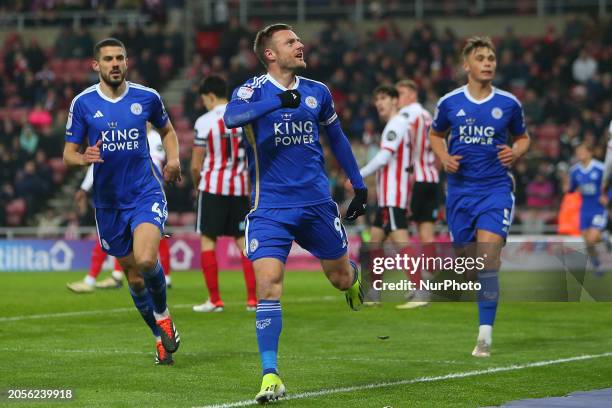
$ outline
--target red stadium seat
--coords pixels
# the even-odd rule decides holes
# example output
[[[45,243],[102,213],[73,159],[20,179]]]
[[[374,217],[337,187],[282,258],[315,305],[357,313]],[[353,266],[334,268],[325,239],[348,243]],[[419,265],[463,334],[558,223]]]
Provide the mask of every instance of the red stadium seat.
[[[193,127],[192,123],[188,120],[182,117],[177,117],[173,122],[174,128],[178,131],[189,131],[193,129]]]
[[[21,223],[23,218],[26,213],[27,208],[26,203],[24,199],[18,198],[20,199],[15,199],[8,203],[5,208],[6,216],[6,221],[8,226],[19,226]]]
[[[197,215],[195,212],[186,212],[180,214],[180,218],[179,223],[182,226],[195,226]]]
[[[180,105],[176,105],[169,107],[169,112],[172,119],[175,120],[182,117],[183,115],[183,109],[182,105],[178,104]]]
[[[162,78],[167,78],[171,75],[172,69],[174,64],[172,58],[169,54],[163,54],[157,57],[157,62],[160,72]]]
[[[217,31],[204,31],[198,33],[196,37],[197,49],[202,53],[204,57],[210,57],[216,55],[218,51],[221,33]]]
[[[49,167],[50,166],[53,173],[52,176],[53,182],[56,184],[61,184],[65,177],[67,170],[62,158],[52,158],[48,160]]]
[[[177,226],[179,224],[180,220],[180,213],[176,212],[169,212],[168,215],[166,222],[167,225]]]

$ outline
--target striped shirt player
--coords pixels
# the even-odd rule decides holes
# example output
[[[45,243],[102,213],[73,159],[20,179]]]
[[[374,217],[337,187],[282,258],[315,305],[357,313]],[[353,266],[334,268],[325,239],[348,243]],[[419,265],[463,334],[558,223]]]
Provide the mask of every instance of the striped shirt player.
[[[403,242],[407,235],[398,236],[400,230],[407,230],[407,210],[408,206],[410,182],[409,167],[411,151],[408,128],[409,123],[407,114],[400,114],[397,109],[397,92],[393,86],[382,86],[376,88],[374,92],[374,103],[381,120],[387,122],[381,135],[380,151],[359,172],[364,178],[376,172],[377,176],[377,192],[378,208],[373,226],[382,230],[382,232],[373,230],[374,241],[382,241],[387,234],[392,233],[392,239],[398,238],[397,242]]]
[[[230,236],[234,238],[238,248],[244,248],[245,218],[249,210],[249,188],[246,157],[242,128],[227,128],[223,119],[227,105],[227,86],[224,79],[215,74],[204,79],[200,86],[200,95],[203,103],[208,111],[197,119],[194,126],[195,136],[191,168],[198,191],[198,204],[196,230],[201,236],[201,266],[209,297],[205,302],[193,306],[194,312],[222,312],[224,307],[219,290],[216,251],[216,239],[220,236]],[[256,306],[255,278],[251,262],[242,255],[242,263],[247,290],[247,310],[254,311]]]
[[[410,201],[411,219],[417,223],[434,222],[437,216],[438,204],[438,191],[439,175],[434,154],[431,148],[428,135],[432,120],[431,114],[418,102],[414,102],[400,109],[400,114],[406,115],[408,119],[408,130],[411,149],[410,163],[412,190],[412,195]]]
[[[225,127],[223,116],[227,105],[223,104],[216,107],[198,118],[194,125],[195,137],[195,146],[202,147],[207,151],[201,170],[201,178],[197,189],[203,192],[228,196],[248,196],[248,190],[246,156],[242,143],[242,128],[229,129]]]

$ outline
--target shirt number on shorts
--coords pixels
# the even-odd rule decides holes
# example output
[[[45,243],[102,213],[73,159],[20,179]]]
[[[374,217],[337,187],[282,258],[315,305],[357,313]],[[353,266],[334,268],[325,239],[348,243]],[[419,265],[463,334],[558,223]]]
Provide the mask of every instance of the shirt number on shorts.
[[[605,219],[603,214],[598,214],[594,216],[592,220],[592,225],[598,227],[604,227],[605,225]]]
[[[504,209],[504,213],[503,224],[507,226],[511,225],[510,224],[510,210],[508,209]]]
[[[163,215],[162,211],[159,206],[159,203],[155,202],[152,206],[151,211],[157,214],[160,218],[164,216]]]

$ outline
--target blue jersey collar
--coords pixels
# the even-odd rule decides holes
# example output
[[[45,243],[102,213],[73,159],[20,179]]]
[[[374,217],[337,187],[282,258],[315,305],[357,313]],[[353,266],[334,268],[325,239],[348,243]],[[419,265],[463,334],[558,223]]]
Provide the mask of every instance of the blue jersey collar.
[[[114,99],[104,95],[100,88],[100,83],[96,84],[95,87],[96,91],[101,98],[107,101],[112,103],[116,103],[120,101],[126,96],[128,92],[130,87],[130,83],[126,80],[126,86],[125,90],[122,95]]]
[[[466,84],[463,88],[463,92],[466,98],[471,102],[475,104],[482,104],[492,99],[496,92],[496,88],[492,86],[492,90],[491,92],[486,98],[479,100],[477,100],[470,95],[467,85]]]
[[[298,75],[297,77],[296,75],[294,84],[292,88],[287,88],[282,85],[278,82],[268,73],[266,76],[269,82],[270,82],[278,88],[282,90],[283,91],[285,91],[289,89],[297,89],[299,85],[300,81],[300,79]]]

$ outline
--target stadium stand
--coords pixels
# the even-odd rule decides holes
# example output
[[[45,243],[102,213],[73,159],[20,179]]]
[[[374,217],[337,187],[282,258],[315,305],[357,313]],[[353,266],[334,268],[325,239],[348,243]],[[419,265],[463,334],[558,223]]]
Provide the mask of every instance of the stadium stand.
[[[561,30],[550,26],[540,35],[522,35],[510,28],[494,39],[498,49],[499,69],[496,85],[517,95],[523,102],[530,133],[535,140],[527,159],[517,165],[517,224],[535,218],[543,225],[556,223],[555,213],[560,203],[565,170],[570,163],[573,147],[585,139],[596,146],[595,155],[602,158],[605,151],[606,129],[611,117],[612,27],[608,20],[592,16],[569,14]],[[0,169],[0,220],[3,225],[32,225],[36,223],[35,213],[53,203],[52,196],[43,194],[36,199],[36,210],[27,204],[32,190],[58,192],[70,175],[63,167],[60,157],[67,108],[74,94],[96,80],[87,55],[95,37],[85,23],[81,27],[60,29],[54,46],[46,47],[30,35],[27,41],[17,32],[7,36],[0,50]],[[372,24],[361,29],[348,19],[328,20],[321,24],[307,42],[308,76],[325,82],[330,86],[345,132],[349,135],[358,160],[363,164],[376,153],[380,124],[370,102],[370,93],[376,84],[393,82],[404,77],[415,77],[421,89],[420,99],[431,112],[439,96],[462,83],[461,65],[458,55],[463,39],[451,27],[435,26],[424,21],[414,20],[408,25],[398,23],[370,6],[363,14]],[[191,146],[193,121],[204,111],[197,92],[199,79],[214,72],[226,77],[232,87],[262,71],[250,49],[254,33],[263,23],[256,16],[241,24],[237,14],[237,2],[226,2],[226,15],[215,15],[218,19],[195,34],[194,51],[187,61],[182,33],[165,22],[181,2],[142,2],[141,11],[155,3],[168,9],[147,10],[150,23],[145,31],[137,24],[117,23],[109,33],[126,42],[130,58],[130,79],[160,89],[178,76],[185,76],[182,103],[166,102],[181,143],[181,157],[187,169]],[[168,187],[172,225],[188,225],[193,216],[193,198],[188,178],[182,184]],[[529,196],[541,194],[538,185],[528,185],[537,178],[544,181],[553,194],[547,210],[529,207]],[[333,161],[328,161],[334,198],[341,202],[347,197],[343,187],[344,177]],[[51,188],[39,180],[44,170],[28,176],[25,169],[30,161],[37,169],[51,168]],[[17,2],[1,6],[6,12],[40,12]],[[96,3],[103,10],[115,10],[124,3],[110,0]],[[453,2],[447,2],[436,13],[452,15]],[[404,12],[398,2],[389,2],[386,12],[398,6],[395,15],[402,16]],[[276,2],[257,2],[264,12],[276,6]],[[34,161],[37,151],[44,151],[47,159]],[[89,7],[88,1],[77,2],[76,9]],[[50,16],[41,25],[57,25]],[[327,1],[317,1],[317,6],[328,7]],[[26,205],[13,203],[15,199],[23,199]],[[527,14],[534,12],[527,7],[522,13]]]

